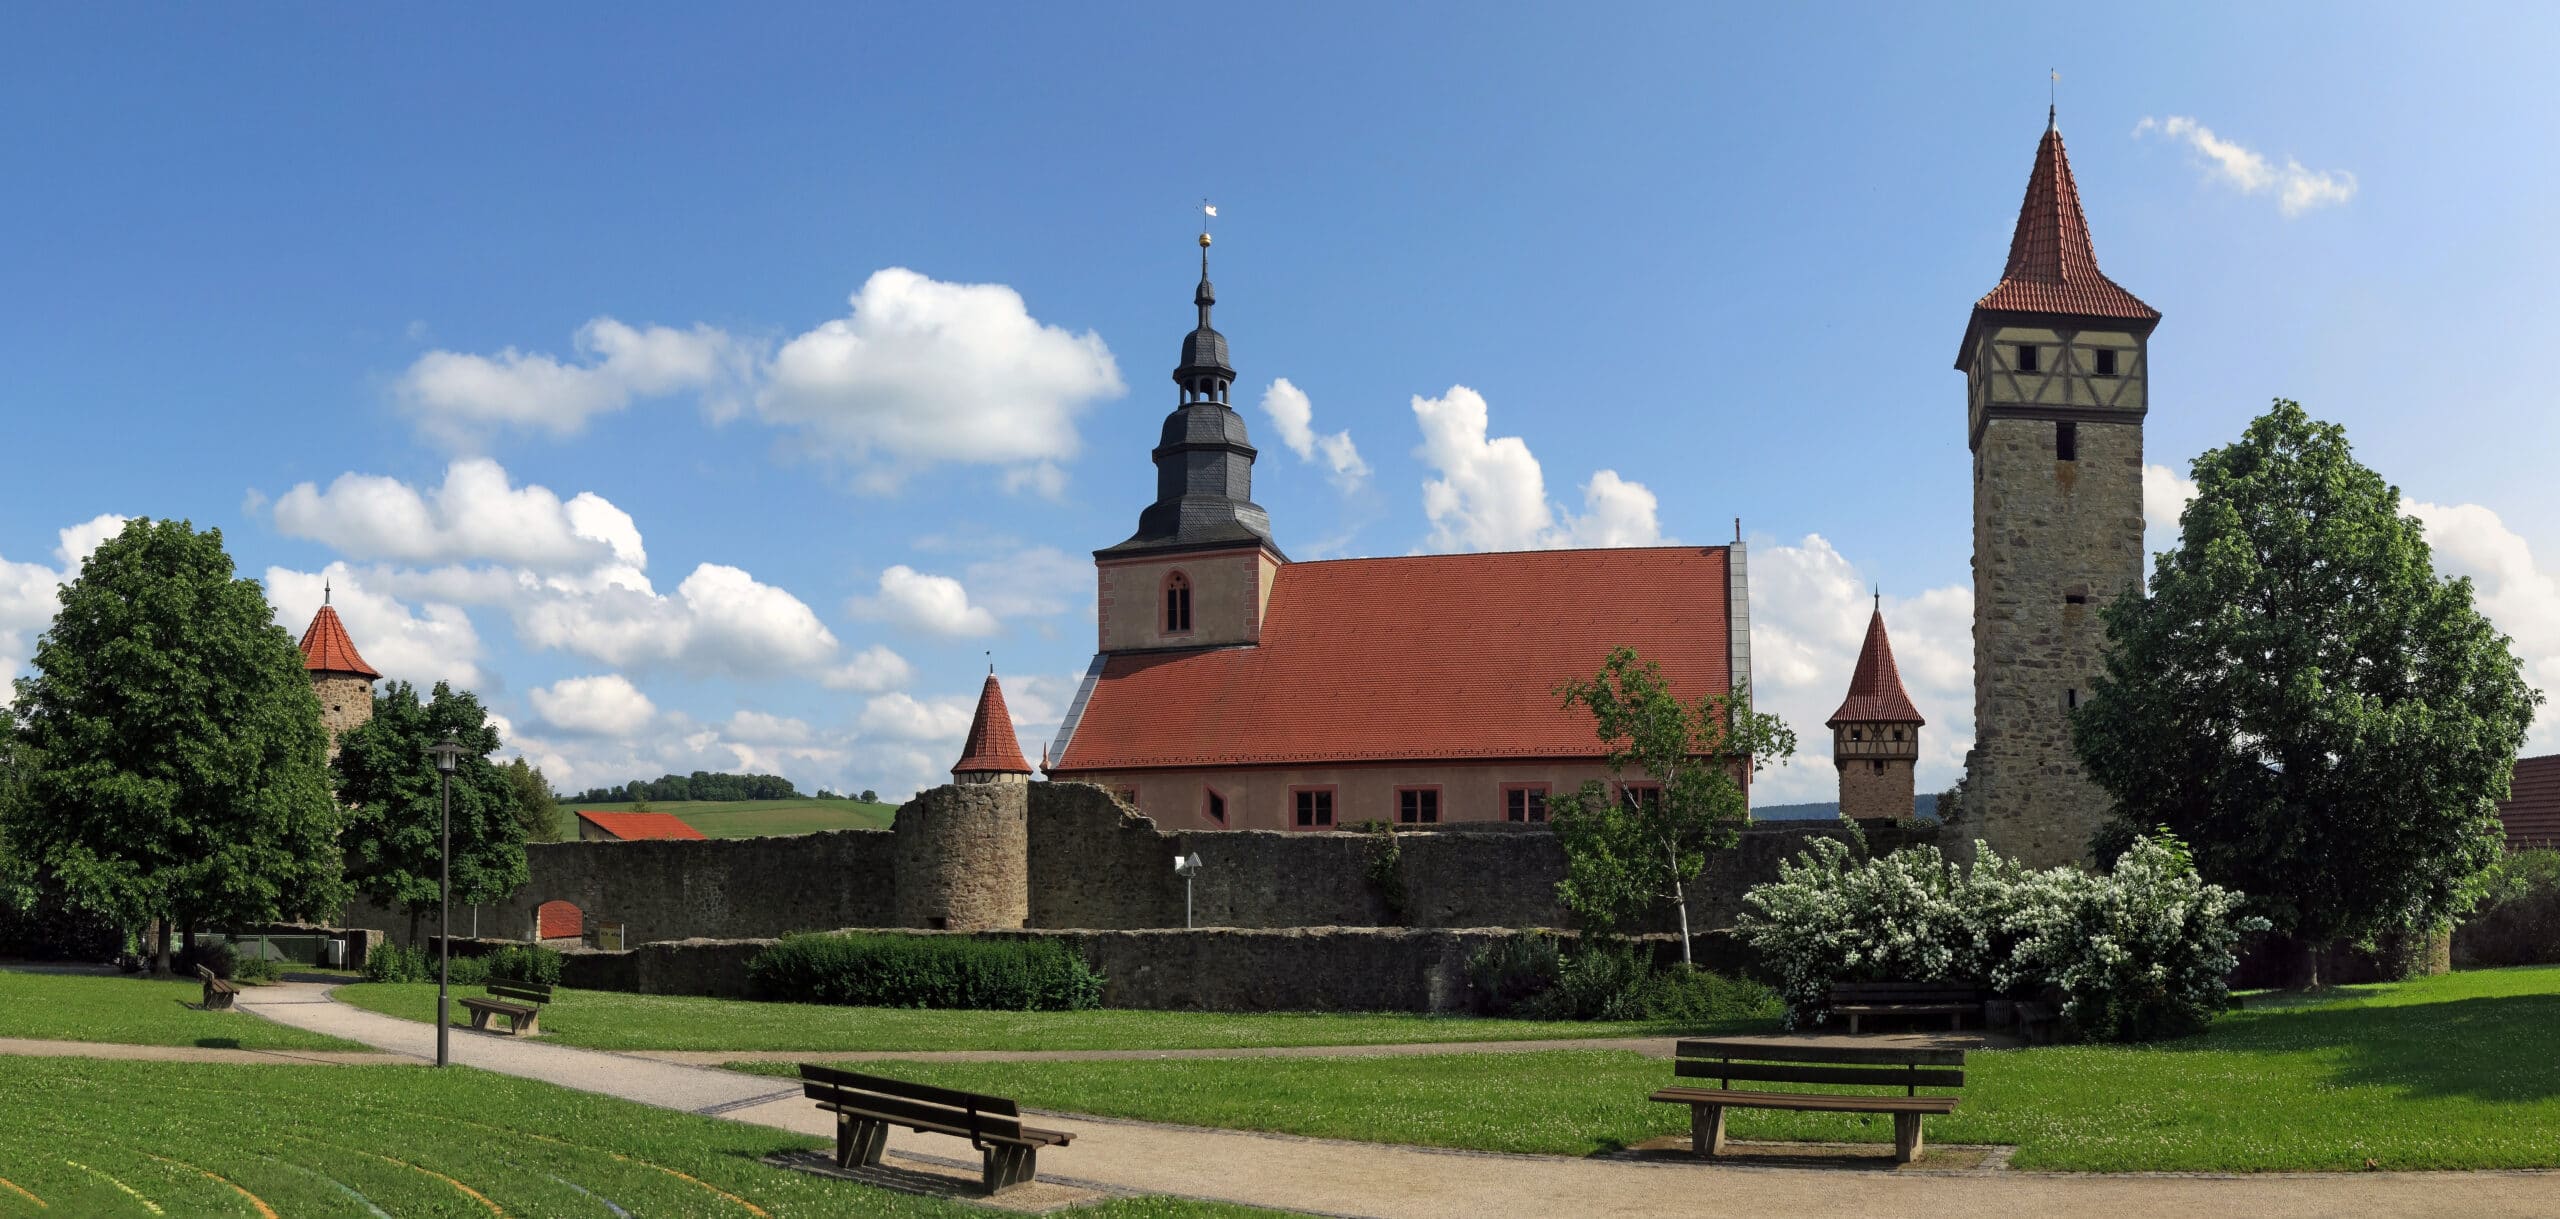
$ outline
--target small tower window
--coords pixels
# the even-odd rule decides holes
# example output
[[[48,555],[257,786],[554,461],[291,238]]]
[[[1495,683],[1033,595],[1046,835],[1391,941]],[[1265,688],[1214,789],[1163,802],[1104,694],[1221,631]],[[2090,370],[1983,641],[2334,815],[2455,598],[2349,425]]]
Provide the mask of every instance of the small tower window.
[[[2066,689],[2066,710],[2076,710],[2078,701],[2076,688]]]
[[[2016,348],[2016,371],[2030,373],[2039,372],[2039,349],[2033,345],[2021,345]]]
[[[1872,768],[1874,773],[1881,774],[1885,772],[1886,768],[1886,762],[1880,759],[1872,762]]]
[[[2101,377],[2114,377],[2118,375],[2117,361],[2118,353],[2112,349],[2098,349],[2093,354],[2093,375]]]
[[[1191,589],[1186,574],[1176,571],[1168,576],[1165,587],[1164,632],[1169,633],[1186,633],[1192,628]]]
[[[2077,460],[2077,434],[2075,422],[2065,421],[2056,423],[2056,460],[2069,462]]]
[[[1903,739],[1903,730],[1899,728],[1892,729],[1892,740],[1899,741]]]
[[[1854,728],[1849,731],[1849,739],[1852,741],[1858,741],[1862,739],[1862,735],[1860,730]]]

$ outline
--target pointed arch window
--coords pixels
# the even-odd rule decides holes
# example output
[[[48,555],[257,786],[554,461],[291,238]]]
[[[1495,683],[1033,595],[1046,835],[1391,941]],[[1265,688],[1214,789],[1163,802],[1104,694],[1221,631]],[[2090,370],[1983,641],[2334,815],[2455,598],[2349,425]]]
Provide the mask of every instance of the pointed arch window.
[[[1163,631],[1168,634],[1188,633],[1192,628],[1192,589],[1186,574],[1178,570],[1168,574],[1164,586]]]

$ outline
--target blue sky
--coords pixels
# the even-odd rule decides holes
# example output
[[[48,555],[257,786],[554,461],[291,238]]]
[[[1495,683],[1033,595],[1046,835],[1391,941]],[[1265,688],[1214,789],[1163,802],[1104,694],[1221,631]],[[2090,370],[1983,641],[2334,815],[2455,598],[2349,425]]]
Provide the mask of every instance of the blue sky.
[[[2338,422],[2429,523],[2444,569],[2472,575],[2540,685],[2560,684],[2560,485],[2548,349],[2560,330],[2560,239],[2545,219],[2560,176],[2560,106],[2542,82],[2560,19],[2534,6],[2435,14],[2204,5],[2077,21],[2043,4],[1951,14],[1922,9],[1214,8],[693,6],[192,11],[17,8],[0,17],[0,227],[12,235],[0,308],[0,669],[22,672],[54,585],[106,515],[175,515],[216,526],[298,631],[327,572],[361,648],[392,676],[468,681],[563,787],[740,766],[899,796],[946,768],[990,650],[1036,753],[1092,647],[1090,553],[1133,527],[1189,306],[1199,199],[1219,205],[1214,271],[1276,532],[1296,558],[1532,545],[1752,537],[1762,694],[1813,737],[1844,684],[1875,582],[1930,729],[1926,787],[1950,781],[1969,732],[1969,487],[1954,350],[1970,303],[1996,280],[2056,66],[2062,123],[2105,270],[2167,315],[2153,342],[2152,510],[2174,512],[2177,473],[2281,393]],[[1827,798],[1831,768],[1820,757],[1775,778],[1763,798]]]

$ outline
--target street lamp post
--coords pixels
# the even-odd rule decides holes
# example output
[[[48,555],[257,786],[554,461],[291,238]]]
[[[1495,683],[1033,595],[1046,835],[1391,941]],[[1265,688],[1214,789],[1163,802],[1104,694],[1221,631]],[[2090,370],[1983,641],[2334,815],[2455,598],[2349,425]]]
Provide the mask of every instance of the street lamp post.
[[[467,752],[449,733],[445,740],[429,749],[438,773],[441,811],[439,954],[436,1054],[436,1064],[440,1069],[449,1063],[450,861],[451,840],[449,783],[461,756]]]

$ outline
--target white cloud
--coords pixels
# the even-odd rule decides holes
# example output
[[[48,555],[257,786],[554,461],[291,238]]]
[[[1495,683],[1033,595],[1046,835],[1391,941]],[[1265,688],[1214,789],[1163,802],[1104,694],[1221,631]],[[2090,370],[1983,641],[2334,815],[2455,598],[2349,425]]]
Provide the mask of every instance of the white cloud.
[[[87,521],[60,530],[55,555],[61,561],[65,580],[76,577],[86,559],[102,543],[120,534],[132,518],[111,514],[102,514]]]
[[[1094,573],[1092,562],[1049,546],[1033,546],[969,564],[965,571],[967,587],[978,590],[975,602],[999,618],[1055,615],[1093,601]]]
[[[856,722],[863,731],[906,741],[947,743],[953,748],[952,759],[957,760],[956,748],[965,738],[975,707],[975,696],[952,695],[920,700],[902,692],[892,692],[870,698]]]
[[[2174,116],[2164,119],[2144,117],[2134,130],[2136,136],[2154,132],[2188,143],[2201,157],[2208,175],[2227,183],[2245,195],[2273,194],[2283,215],[2290,218],[2321,207],[2341,205],[2352,199],[2359,187],[2355,175],[2345,170],[2311,171],[2289,157],[2279,167],[2261,153],[2220,136],[2190,117]]]
[[[2495,511],[2477,504],[2445,506],[2403,498],[2400,510],[2424,522],[2436,569],[2441,575],[2473,579],[2477,607],[2512,640],[2529,685],[2560,698],[2560,576],[2540,566],[2526,541],[2507,526]],[[2560,708],[2548,701],[2541,707],[2524,751],[2528,756],[2560,751]]]
[[[464,610],[451,604],[427,603],[414,609],[383,591],[343,563],[333,563],[317,574],[270,566],[264,573],[264,584],[278,624],[299,639],[327,597],[362,657],[388,679],[408,681],[424,688],[442,679],[467,689],[480,689],[485,675],[479,664],[483,649],[474,625]]]
[[[31,656],[36,638],[49,627],[59,608],[58,594],[62,585],[77,577],[86,558],[104,541],[120,533],[129,518],[113,514],[104,514],[59,530],[54,555],[61,565],[57,570],[35,563],[14,562],[0,556],[0,710],[14,705],[13,682]]]
[[[1313,462],[1321,459],[1337,487],[1346,492],[1360,487],[1371,471],[1359,454],[1347,430],[1318,435],[1312,428],[1312,403],[1306,394],[1284,377],[1273,381],[1261,400],[1261,409],[1269,416],[1280,439],[1303,461]]]
[[[878,578],[878,596],[853,598],[847,609],[856,617],[886,621],[912,630],[949,637],[982,636],[998,630],[997,617],[986,607],[972,604],[963,583],[953,577],[922,573],[902,564],[885,569]]]
[[[636,328],[609,317],[597,317],[578,330],[574,340],[581,362],[565,362],[549,354],[521,352],[511,347],[493,357],[437,350],[418,358],[398,382],[396,396],[425,432],[449,444],[464,445],[492,427],[531,428],[559,436],[577,435],[594,416],[626,409],[633,399],[697,390],[712,394],[714,413],[723,412],[722,397],[742,382],[753,361],[753,350],[716,328],[700,325],[684,331],[662,326]]]
[[[1585,511],[1577,516],[1548,503],[1541,465],[1520,437],[1489,438],[1489,408],[1480,393],[1455,385],[1440,399],[1414,398],[1411,404],[1424,439],[1415,454],[1439,475],[1423,484],[1423,503],[1432,528],[1427,546],[1436,550],[1507,550],[1587,546],[1641,546],[1665,542],[1658,523],[1656,497],[1644,485],[1623,479],[1614,470],[1599,470],[1582,487]]]
[[[646,729],[658,715],[656,704],[624,677],[617,674],[569,678],[529,692],[530,701],[546,723],[565,732],[602,736],[628,736]]]
[[[819,679],[827,688],[865,693],[878,693],[904,686],[914,679],[914,669],[909,662],[885,646],[873,645],[857,654],[844,664],[824,672]]]
[[[815,735],[810,725],[800,719],[747,710],[734,712],[725,728],[724,735],[729,739],[742,743],[758,745],[800,745],[809,742]]]
[[[2174,548],[2179,544],[2182,512],[2195,497],[2199,488],[2193,480],[2180,476],[2170,467],[2155,464],[2144,466],[2142,492],[2146,553],[2155,553]]]
[[[829,321],[790,340],[768,361],[755,409],[765,421],[802,430],[815,447],[859,467],[873,480],[891,480],[919,465],[942,461],[1015,466],[1014,484],[1050,493],[1060,480],[1052,463],[1077,452],[1076,417],[1094,402],[1124,391],[1114,358],[1100,337],[1089,331],[1079,335],[1032,318],[1019,294],[1003,284],[946,284],[901,267],[876,271],[851,298],[851,316]]]
[[[1874,607],[1868,579],[1825,538],[1816,533],[1791,546],[1755,543],[1750,556],[1755,705],[1780,715],[1800,736],[1795,761],[1766,773],[1754,785],[1755,804],[1836,800],[1839,791],[1825,722],[1843,698]],[[1882,609],[1904,686],[1925,719],[1917,791],[1942,791],[1962,773],[1963,756],[1972,743],[1972,595],[1959,585],[1926,590],[1914,598],[1887,596]]]
[[[646,558],[639,531],[630,515],[590,491],[566,500],[540,485],[511,486],[507,471],[495,461],[476,457],[449,464],[442,485],[423,494],[394,478],[349,472],[336,477],[325,492],[308,482],[297,485],[275,501],[274,520],[281,533],[322,542],[351,557],[417,563],[489,562],[553,572],[591,568],[609,562],[645,567]]]
[[[657,594],[643,580],[588,590],[550,586],[529,587],[512,607],[519,636],[530,645],[579,653],[618,667],[668,665],[699,672],[724,672],[741,676],[770,676],[816,669],[835,655],[839,643],[808,606],[786,591],[760,582],[742,569],[704,562],[680,584],[674,597]]]

